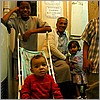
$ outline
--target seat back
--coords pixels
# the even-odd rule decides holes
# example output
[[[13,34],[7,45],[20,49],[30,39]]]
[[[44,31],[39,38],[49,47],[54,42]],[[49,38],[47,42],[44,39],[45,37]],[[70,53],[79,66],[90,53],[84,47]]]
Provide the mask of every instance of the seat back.
[[[18,98],[20,98],[20,92],[21,88],[24,83],[25,78],[29,75],[32,74],[30,69],[31,67],[30,62],[32,57],[36,55],[41,54],[46,58],[47,64],[49,67],[47,59],[45,55],[44,51],[31,51],[24,49],[26,48],[19,47],[19,52],[18,65],[18,72],[19,80],[18,93]]]
[[[24,83],[25,78],[29,75],[32,74],[30,70],[31,66],[30,65],[31,58],[35,55],[41,54],[46,58],[48,69],[48,75],[49,73],[52,77],[53,75],[54,81],[55,79],[54,72],[52,62],[50,50],[49,43],[48,41],[48,48],[49,52],[48,50],[50,57],[49,62],[44,51],[31,51],[24,49],[26,48],[19,47],[20,38],[20,34],[19,32],[17,40],[18,44],[18,73],[19,75],[18,74],[19,78],[18,95],[18,99],[20,99],[20,92],[21,88]],[[48,35],[48,32],[45,34]]]
[[[42,54],[46,59],[47,60],[46,56],[45,55],[44,51],[30,51],[20,47],[19,50],[20,48],[20,62],[21,70],[22,74],[21,72],[23,79],[21,80],[24,81],[24,80],[28,75],[32,74],[30,70],[31,66],[30,68],[31,65],[30,64],[31,58],[35,55]],[[23,82],[22,83],[23,86]],[[47,62],[47,64],[48,64],[48,63]]]

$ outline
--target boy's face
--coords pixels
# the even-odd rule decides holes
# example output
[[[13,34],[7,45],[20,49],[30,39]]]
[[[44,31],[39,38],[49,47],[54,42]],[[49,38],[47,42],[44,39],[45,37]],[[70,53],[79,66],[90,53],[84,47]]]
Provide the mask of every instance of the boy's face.
[[[47,71],[47,63],[45,59],[46,58],[41,57],[37,59],[33,59],[32,62],[32,69],[31,67],[32,74],[33,72],[36,76],[43,77],[46,75]]]
[[[21,1],[19,8],[19,12],[22,18],[28,18],[30,16],[31,12],[31,8],[29,2],[27,2],[23,1],[22,3]]]
[[[72,45],[69,50],[70,53],[72,54],[76,54],[78,50],[78,49],[77,45],[76,45],[72,43]]]
[[[56,25],[59,32],[62,33],[64,32],[67,27],[67,21],[66,20],[62,18],[61,20],[60,18]]]

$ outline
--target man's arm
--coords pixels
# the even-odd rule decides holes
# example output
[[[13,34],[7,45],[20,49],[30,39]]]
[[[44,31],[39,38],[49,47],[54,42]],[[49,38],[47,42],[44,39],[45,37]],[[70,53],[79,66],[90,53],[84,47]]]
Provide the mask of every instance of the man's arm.
[[[84,41],[83,48],[83,70],[85,70],[89,68],[89,67],[92,68],[92,64],[91,61],[88,60],[88,51],[89,47],[87,43]]]
[[[63,55],[54,45],[50,45],[50,50],[51,48],[52,54],[53,54],[57,57],[63,60],[67,59],[65,58],[67,57]]]
[[[56,36],[57,32],[56,34],[54,30],[51,34],[48,34],[49,37],[48,37],[51,53],[52,51],[52,54],[61,59],[64,60],[66,59],[66,56],[59,51],[56,44],[57,44],[57,34]]]
[[[25,33],[24,35],[23,33],[23,40],[26,41],[27,41],[31,34],[38,33],[46,33],[47,31],[50,32],[52,31],[50,26],[44,26],[46,27],[38,28],[33,30],[29,30],[26,32]]]
[[[6,22],[7,22],[9,18],[13,13],[19,9],[19,7],[16,7],[14,8],[8,12],[8,13],[3,16],[3,20]]]

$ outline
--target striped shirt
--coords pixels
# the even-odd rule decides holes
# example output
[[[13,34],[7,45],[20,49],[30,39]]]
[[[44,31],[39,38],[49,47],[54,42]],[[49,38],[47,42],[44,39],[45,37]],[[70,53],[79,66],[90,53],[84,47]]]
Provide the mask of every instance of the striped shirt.
[[[94,18],[96,19],[93,19],[87,24],[83,33],[81,37],[83,41],[87,42],[88,46],[89,46],[88,55],[88,59],[93,62],[93,66],[96,68],[91,72],[94,73],[99,73],[99,18]]]

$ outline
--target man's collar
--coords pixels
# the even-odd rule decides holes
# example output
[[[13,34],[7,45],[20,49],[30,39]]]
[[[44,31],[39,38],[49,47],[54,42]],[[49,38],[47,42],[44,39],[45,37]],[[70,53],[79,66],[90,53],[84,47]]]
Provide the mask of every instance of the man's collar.
[[[62,35],[60,33],[56,27],[56,31],[59,36],[65,35],[66,35],[66,31],[63,32]]]
[[[30,18],[30,15],[28,20],[26,20],[26,21],[21,18],[21,16],[18,16],[18,18],[23,20],[23,21],[27,22]]]

